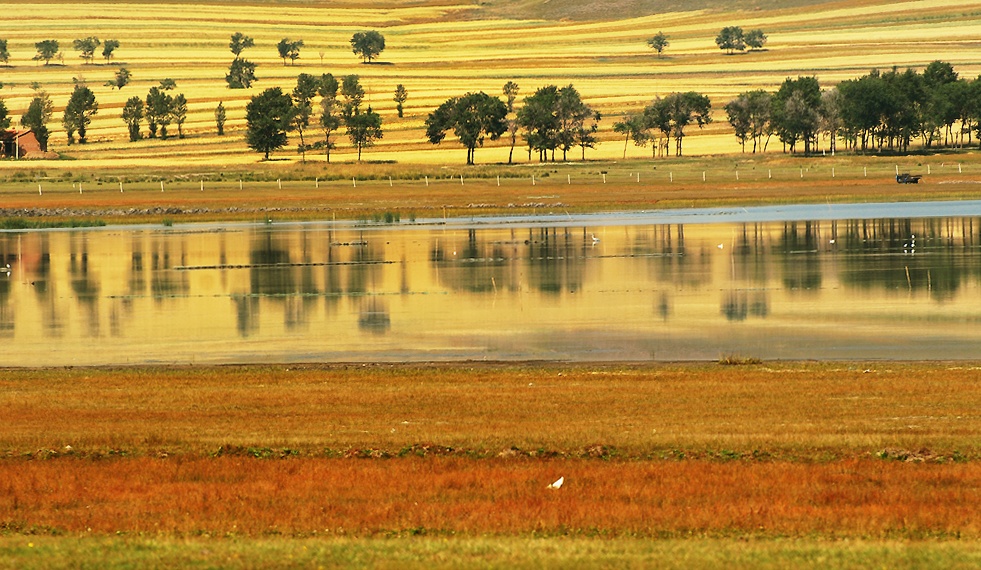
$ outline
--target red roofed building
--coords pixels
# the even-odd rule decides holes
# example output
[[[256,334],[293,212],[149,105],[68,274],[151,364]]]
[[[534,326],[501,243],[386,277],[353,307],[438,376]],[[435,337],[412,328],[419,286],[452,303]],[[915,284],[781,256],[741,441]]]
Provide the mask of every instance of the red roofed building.
[[[48,154],[43,152],[39,143],[33,132],[29,130],[0,131],[0,154],[4,157],[19,159],[20,158],[45,158]]]

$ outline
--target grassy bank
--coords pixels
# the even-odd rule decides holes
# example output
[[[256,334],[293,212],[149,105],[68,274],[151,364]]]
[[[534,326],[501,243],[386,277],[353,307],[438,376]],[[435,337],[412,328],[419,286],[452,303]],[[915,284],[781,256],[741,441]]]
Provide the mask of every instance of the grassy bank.
[[[277,219],[371,219],[391,213],[402,219],[503,214],[566,213],[738,205],[743,206],[790,203],[822,203],[974,199],[981,189],[981,159],[971,152],[905,157],[848,156],[803,158],[785,157],[704,157],[680,160],[595,161],[581,163],[445,168],[395,164],[349,165],[328,175],[313,164],[278,170],[170,174],[155,170],[139,173],[128,170],[71,173],[64,177],[41,171],[10,177],[0,183],[6,215],[21,218],[43,217],[63,221],[88,218],[113,223]],[[895,184],[896,170],[924,175],[920,184]]]

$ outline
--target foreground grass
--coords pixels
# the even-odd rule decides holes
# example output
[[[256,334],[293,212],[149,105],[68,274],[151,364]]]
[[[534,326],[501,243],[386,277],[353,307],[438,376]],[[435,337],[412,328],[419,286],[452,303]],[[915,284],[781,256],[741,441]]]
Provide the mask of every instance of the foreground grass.
[[[542,451],[575,457],[598,445],[608,450],[601,455],[642,459],[715,456],[723,452],[736,457],[762,451],[776,458],[813,461],[861,456],[886,450],[928,451],[941,457],[981,457],[981,417],[974,413],[981,405],[981,368],[965,363],[889,363],[769,363],[747,366],[724,366],[713,364],[621,364],[299,365],[138,368],[8,369],[0,380],[0,406],[4,411],[0,450],[6,457],[59,455],[68,444],[76,455],[212,455],[220,449],[270,449],[269,456],[287,449],[302,456],[329,457],[357,452],[395,456],[420,445],[452,448],[469,456],[495,456],[503,450]]]
[[[0,454],[0,568],[159,567],[644,567],[862,568],[973,567],[981,556],[975,506],[981,499],[980,420],[974,412],[981,403],[981,369],[971,363],[765,363],[730,366],[712,364],[466,364],[454,365],[338,365],[135,368],[7,369],[0,381]],[[562,489],[546,488],[561,475]]]
[[[828,541],[815,539],[735,540],[700,538],[655,541],[630,539],[613,540],[494,537],[449,539],[420,537],[397,539],[315,539],[297,540],[270,538],[253,540],[192,538],[0,537],[0,566],[25,569],[96,568],[316,568],[545,568],[634,568],[654,566],[667,569],[734,568],[778,569],[791,568],[865,569],[873,566],[892,569],[921,568],[976,568],[981,561],[981,546],[973,542]]]

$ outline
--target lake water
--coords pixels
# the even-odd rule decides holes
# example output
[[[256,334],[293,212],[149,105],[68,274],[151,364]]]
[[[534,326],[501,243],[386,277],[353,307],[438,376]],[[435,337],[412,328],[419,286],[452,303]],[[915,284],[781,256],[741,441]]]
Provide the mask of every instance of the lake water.
[[[10,263],[10,272],[0,275],[0,366],[115,364],[455,360],[713,360],[725,355],[781,359],[975,359],[981,354],[981,202],[732,209],[521,218],[405,222],[389,225],[341,223],[157,226],[0,233],[0,266]]]

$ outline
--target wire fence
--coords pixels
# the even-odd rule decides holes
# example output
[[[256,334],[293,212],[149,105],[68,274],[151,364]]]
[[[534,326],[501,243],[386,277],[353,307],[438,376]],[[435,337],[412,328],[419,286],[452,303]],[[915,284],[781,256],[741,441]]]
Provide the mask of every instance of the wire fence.
[[[616,171],[587,163],[563,163],[535,165],[539,170],[520,174],[510,170],[504,174],[469,176],[465,173],[414,176],[407,178],[376,176],[341,178],[331,176],[297,179],[256,180],[243,177],[231,180],[211,174],[187,175],[170,179],[126,181],[124,177],[93,175],[89,182],[59,179],[11,180],[0,184],[0,194],[35,192],[39,195],[72,193],[185,192],[272,190],[289,192],[296,191],[390,187],[394,189],[407,187],[440,189],[450,186],[480,185],[484,187],[523,188],[569,186],[594,186],[598,189],[629,185],[661,186],[701,184],[798,183],[838,181],[845,183],[859,181],[899,182],[899,175],[910,174],[908,182],[934,184],[981,183],[981,164],[944,161],[933,163],[898,161],[889,165],[879,162],[864,165],[855,163],[790,166],[786,165],[772,166],[749,164],[737,164],[733,166],[661,165],[647,163],[633,168],[617,165]]]

